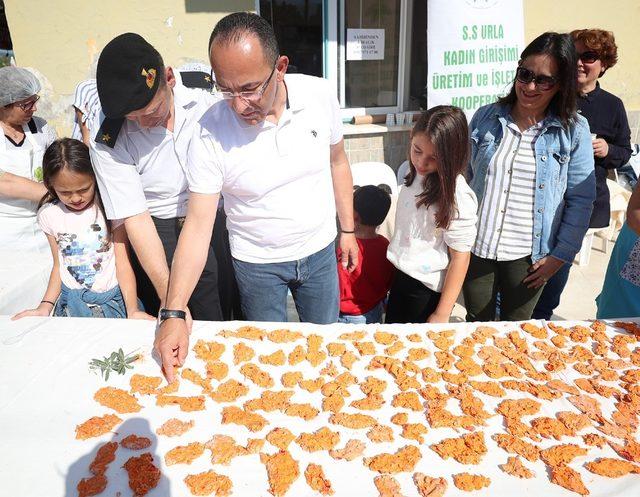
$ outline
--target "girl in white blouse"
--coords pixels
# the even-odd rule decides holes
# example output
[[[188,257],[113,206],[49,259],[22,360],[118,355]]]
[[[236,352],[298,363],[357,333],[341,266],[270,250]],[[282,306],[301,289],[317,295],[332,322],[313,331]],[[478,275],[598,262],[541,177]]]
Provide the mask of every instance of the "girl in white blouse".
[[[461,290],[470,259],[470,250],[476,238],[477,198],[462,176],[468,161],[469,146],[468,127],[465,115],[459,108],[450,106],[437,106],[423,113],[411,132],[409,170],[399,194],[397,206],[395,232],[386,255],[397,269],[390,295],[386,318],[387,323],[429,322],[433,323],[448,322],[454,305]]]

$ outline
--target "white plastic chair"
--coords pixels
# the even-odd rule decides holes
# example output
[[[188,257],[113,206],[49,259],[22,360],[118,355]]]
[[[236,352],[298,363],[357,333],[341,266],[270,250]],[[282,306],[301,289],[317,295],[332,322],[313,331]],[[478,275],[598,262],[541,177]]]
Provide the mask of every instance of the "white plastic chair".
[[[374,185],[378,186],[383,184],[388,186],[391,192],[391,206],[385,219],[378,229],[378,233],[390,240],[394,232],[395,220],[395,213],[398,194],[398,186],[396,180],[396,176],[392,168],[385,163],[377,162],[359,162],[361,163],[351,164],[351,169],[354,187],[368,185]]]
[[[396,177],[392,168],[386,164],[381,162],[362,162],[350,165],[353,178],[353,186],[376,185],[384,184],[389,186],[392,194],[397,194],[398,190],[398,186],[396,181]]]
[[[397,178],[397,184],[400,185],[404,184],[404,179],[407,174],[408,174],[409,170],[409,161],[405,160],[398,168],[396,176]]]
[[[610,221],[609,226],[602,228],[590,228],[585,235],[582,244],[580,252],[576,255],[575,261],[578,266],[585,266],[589,264],[591,251],[593,242],[594,235],[603,240],[603,251],[608,254],[609,242],[614,240],[617,233],[625,222],[627,205],[632,193],[614,181],[608,179],[606,180],[610,195]]]

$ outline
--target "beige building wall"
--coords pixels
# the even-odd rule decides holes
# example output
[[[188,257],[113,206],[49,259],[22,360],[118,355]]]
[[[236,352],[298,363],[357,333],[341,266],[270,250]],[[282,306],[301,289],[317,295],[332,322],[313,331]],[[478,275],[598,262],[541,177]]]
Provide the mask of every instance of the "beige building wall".
[[[602,87],[623,99],[627,111],[640,111],[640,46],[640,0],[524,0],[525,34],[525,43],[546,31],[568,32],[574,29],[596,28],[609,30],[614,33],[618,47],[619,62],[615,66],[600,79]]]
[[[256,0],[5,0],[6,11],[18,65],[33,68],[40,74],[45,84],[38,113],[52,122],[60,133],[69,133],[72,125],[70,107],[75,86],[80,81],[93,75],[95,63],[102,47],[117,34],[128,31],[138,32],[157,48],[169,65],[177,65],[191,59],[207,60],[206,46],[211,29],[219,19],[227,13],[240,10],[255,10]],[[629,113],[633,141],[640,141],[640,69],[640,38],[637,22],[640,17],[640,0],[524,0],[525,42],[529,41],[542,32],[552,30],[563,32],[578,28],[597,27],[614,31],[619,49],[619,63],[602,78],[602,86],[622,98]]]
[[[5,0],[6,12],[17,64],[36,69],[45,83],[38,113],[53,123],[59,133],[69,134],[72,124],[70,107],[76,83],[95,75],[95,62],[105,44],[118,34],[131,31],[141,34],[162,54],[166,64],[176,65],[195,59],[204,62],[208,61],[207,42],[212,29],[219,19],[231,11],[255,10],[256,0],[29,0]]]

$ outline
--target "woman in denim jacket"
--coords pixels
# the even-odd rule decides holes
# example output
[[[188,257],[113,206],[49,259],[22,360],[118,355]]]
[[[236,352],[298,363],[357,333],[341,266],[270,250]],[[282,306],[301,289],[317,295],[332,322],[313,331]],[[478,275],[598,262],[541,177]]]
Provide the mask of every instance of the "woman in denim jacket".
[[[576,54],[571,37],[566,34],[544,33],[530,43],[523,52],[510,93],[496,103],[479,108],[470,123],[471,143],[471,157],[468,172],[468,180],[479,201],[478,235],[472,251],[471,261],[463,289],[468,321],[489,321],[495,319],[496,297],[501,294],[500,318],[509,321],[529,319],[546,281],[565,263],[570,263],[579,250],[588,226],[595,194],[594,161],[588,122],[576,113]]]

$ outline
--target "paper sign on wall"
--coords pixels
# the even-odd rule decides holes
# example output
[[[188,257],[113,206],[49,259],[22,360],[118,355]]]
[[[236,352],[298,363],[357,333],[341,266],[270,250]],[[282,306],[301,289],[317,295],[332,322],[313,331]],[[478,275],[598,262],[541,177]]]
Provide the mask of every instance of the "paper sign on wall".
[[[346,60],[384,60],[385,34],[385,29],[347,29]]]

